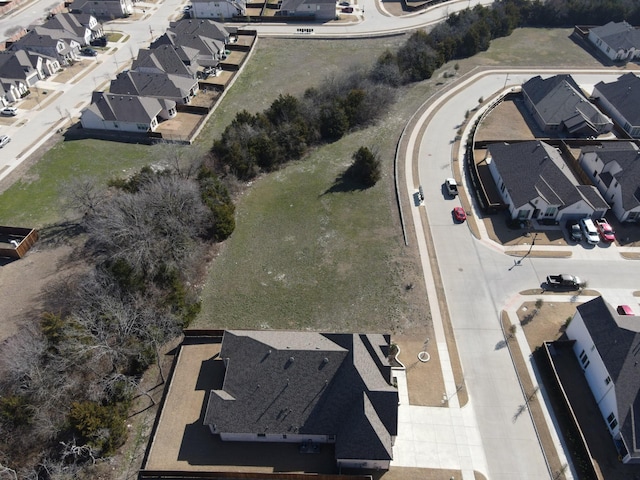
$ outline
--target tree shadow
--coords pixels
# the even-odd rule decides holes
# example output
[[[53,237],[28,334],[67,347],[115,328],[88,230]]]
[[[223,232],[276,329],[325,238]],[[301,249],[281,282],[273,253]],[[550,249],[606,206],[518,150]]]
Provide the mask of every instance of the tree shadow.
[[[354,179],[351,173],[351,167],[336,177],[332,186],[328,189],[321,195],[324,195],[334,193],[345,193],[349,192],[362,191],[367,189],[368,187],[364,185],[360,182]]]

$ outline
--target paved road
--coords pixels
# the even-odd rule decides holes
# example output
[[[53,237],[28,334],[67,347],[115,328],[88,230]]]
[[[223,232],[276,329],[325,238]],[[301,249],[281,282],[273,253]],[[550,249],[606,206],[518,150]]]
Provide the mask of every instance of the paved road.
[[[426,208],[437,258],[470,398],[469,404],[463,408],[470,430],[476,423],[482,446],[473,450],[473,468],[485,474],[490,479],[541,479],[550,477],[529,415],[515,416],[524,399],[507,349],[499,348],[504,338],[499,322],[500,310],[516,308],[517,292],[538,286],[548,273],[563,270],[589,279],[589,286],[602,292],[613,303],[635,303],[631,293],[637,289],[637,267],[634,262],[622,260],[615,246],[586,249],[581,246],[572,247],[574,254],[572,259],[528,258],[517,268],[513,268],[513,257],[506,256],[501,249],[486,238],[479,240],[472,236],[467,227],[452,223],[451,210],[459,201],[445,198],[441,186],[445,177],[452,176],[452,168],[460,169],[461,165],[452,163],[452,141],[466,112],[475,108],[480,97],[487,99],[513,84],[519,84],[537,73],[550,74],[539,70],[535,72],[496,72],[481,74],[458,83],[446,96],[430,104],[427,113],[434,112],[420,138],[416,135],[422,123],[427,121],[426,113],[409,137],[408,157],[406,163],[408,189],[410,197],[418,184],[423,186],[425,201],[423,207],[412,207],[412,214],[419,208]],[[578,83],[592,85],[601,79],[611,80],[620,73],[602,70],[582,73],[574,75]],[[465,454],[460,454],[459,467],[463,469],[464,478],[473,478]],[[414,180],[410,171],[411,162],[418,162],[418,178]],[[461,439],[461,452],[469,452],[467,437]],[[412,157],[413,145],[418,145],[417,158]]]

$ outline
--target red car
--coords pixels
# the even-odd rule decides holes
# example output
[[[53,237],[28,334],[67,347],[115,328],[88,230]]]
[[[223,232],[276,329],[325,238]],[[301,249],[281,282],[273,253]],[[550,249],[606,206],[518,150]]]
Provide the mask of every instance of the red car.
[[[615,233],[613,229],[604,217],[600,219],[594,221],[599,234],[603,241],[608,242],[615,242]]]
[[[465,221],[467,217],[466,213],[462,207],[455,207],[453,210],[453,215],[456,221],[460,222],[461,223]]]

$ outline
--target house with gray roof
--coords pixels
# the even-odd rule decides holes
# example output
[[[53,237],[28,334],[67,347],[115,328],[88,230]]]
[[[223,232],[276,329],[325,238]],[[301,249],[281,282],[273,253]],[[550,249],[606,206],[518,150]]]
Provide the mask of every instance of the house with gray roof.
[[[603,419],[618,451],[622,463],[640,463],[640,317],[631,315],[619,315],[601,296],[590,301],[578,306],[575,314],[566,330],[567,337],[574,342],[573,349],[600,410]]]
[[[532,115],[539,127],[547,134],[575,137],[582,137],[597,136],[611,131],[613,127],[613,121],[600,112],[583,94],[580,88],[570,75],[558,75],[544,79],[539,75],[522,84],[522,93],[526,107]]]
[[[10,50],[14,51],[21,50],[38,53],[56,60],[61,65],[67,65],[79,59],[80,44],[73,40],[68,40],[53,37],[47,34],[40,34],[36,31],[32,30],[22,37],[11,46]]]
[[[24,82],[29,87],[33,86],[36,82],[44,77],[44,73],[35,68],[27,51],[23,50],[15,51],[0,51],[0,78],[16,80]]]
[[[77,16],[69,13],[58,13],[42,25],[33,28],[40,33],[57,32],[54,38],[60,38],[77,41],[82,46],[88,45],[90,41],[103,35],[102,29],[94,16],[90,15]],[[86,23],[82,24],[81,17]]]
[[[595,146],[586,146],[582,148],[578,160],[581,166],[610,206],[610,207],[620,222],[640,222],[640,151],[637,145],[631,142],[611,142]]]
[[[144,132],[155,131],[160,121],[176,117],[176,105],[175,101],[132,95],[124,95],[102,92],[93,92],[91,104],[81,113],[81,123],[83,128],[90,129],[135,132]]]
[[[629,61],[640,58],[640,31],[625,21],[617,22],[611,21],[605,25],[589,29],[588,39],[593,44],[609,58],[613,61]]]
[[[236,35],[231,35],[232,31],[235,32],[235,29],[227,29],[224,24],[212,20],[200,19],[182,19],[182,20],[171,22],[169,26],[169,30],[179,35],[201,35],[205,37],[222,41],[225,45],[233,42]]]
[[[338,467],[388,469],[393,456],[392,447],[397,433],[398,411],[398,390],[392,386],[391,369],[387,359],[390,343],[389,335],[365,334],[342,334],[282,331],[249,331],[229,330],[224,332],[220,354],[217,361],[222,363],[224,378],[220,389],[210,391],[204,421],[212,433],[224,441],[296,443],[307,449],[320,448],[324,443],[333,445]]]
[[[331,20],[335,19],[337,14],[336,7],[336,2],[333,0],[283,0],[278,15],[287,16],[311,16],[319,20]]]
[[[226,45],[223,40],[209,37],[198,32],[188,33],[174,30],[170,28],[164,34],[159,37],[151,44],[150,48],[155,49],[162,45],[171,45],[178,50],[181,55],[185,57],[191,52],[197,52],[195,60],[201,67],[217,67],[222,59],[226,59]]]
[[[585,217],[602,217],[610,207],[594,186],[579,184],[562,157],[559,150],[542,141],[527,141],[518,143],[496,143],[487,146],[486,161],[499,193],[507,206],[511,218],[520,220],[559,221],[573,220]]]
[[[190,61],[188,65],[184,62],[174,46],[169,44],[165,44],[153,49],[143,49],[139,50],[137,59],[132,62],[131,70],[148,73],[166,73],[195,79],[199,66],[196,61]]]
[[[614,82],[606,83],[601,81],[595,85],[592,95],[598,102],[603,111],[609,115],[617,125],[633,138],[640,138],[640,77],[631,72],[621,76]]]
[[[246,15],[246,0],[192,0],[191,4],[192,4],[191,16],[196,19],[214,19],[222,21],[233,17]]]
[[[89,14],[99,19],[108,20],[118,18],[127,17],[133,14],[133,0],[74,0],[69,7],[71,12],[76,13]]]
[[[189,104],[198,91],[198,81],[192,78],[166,73],[158,73],[134,71],[126,71],[118,74],[116,79],[112,80],[110,86],[110,92],[119,94],[145,96],[171,100],[181,104]]]

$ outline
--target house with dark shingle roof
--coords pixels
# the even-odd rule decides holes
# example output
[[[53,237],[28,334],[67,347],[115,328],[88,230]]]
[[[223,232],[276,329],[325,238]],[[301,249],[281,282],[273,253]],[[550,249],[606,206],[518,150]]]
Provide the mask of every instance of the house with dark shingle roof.
[[[633,138],[640,138],[640,78],[632,73],[628,73],[619,77],[616,81],[608,83],[600,82],[595,85],[592,96],[597,99],[603,111],[609,115],[617,124],[621,128],[625,131]]]
[[[29,87],[35,85],[39,79],[45,78],[43,72],[35,68],[30,57],[26,51],[22,50],[16,51],[0,51],[0,78],[16,80],[24,82]]]
[[[210,391],[204,422],[213,434],[226,441],[298,443],[309,449],[325,444],[334,444],[336,460],[338,467],[388,469],[392,458],[392,447],[397,433],[398,411],[398,390],[392,386],[391,369],[387,359],[390,339],[389,335],[366,334],[332,334],[312,332],[227,330],[224,334],[218,361],[224,364],[224,378],[221,389]]]
[[[612,21],[603,26],[592,28],[589,30],[588,39],[592,43],[610,59],[614,61],[629,61],[640,57],[640,31],[625,21],[619,22]]]
[[[72,39],[78,42],[83,46],[88,45],[90,41],[103,35],[102,29],[94,16],[88,15],[77,16],[70,13],[58,13],[42,25],[34,28],[40,33],[45,33],[48,31],[57,31],[59,32],[55,38]]]
[[[71,12],[76,13],[89,14],[102,19],[110,19],[126,17],[134,13],[132,0],[74,0],[69,7]]]
[[[311,16],[319,20],[331,20],[335,19],[337,14],[336,9],[336,2],[332,0],[283,0],[280,10],[278,12],[279,15],[288,16]]]
[[[568,338],[574,341],[573,350],[581,365],[588,383],[623,463],[640,463],[640,316],[619,315],[601,296],[579,306],[566,331]]]
[[[540,128],[547,134],[562,135],[577,137],[597,136],[611,131],[613,127],[613,122],[599,111],[583,94],[580,88],[574,80],[571,75],[558,75],[545,79],[538,75],[525,82],[522,86],[522,93],[526,107],[532,115]]]
[[[198,91],[198,81],[192,78],[171,74],[165,73],[130,71],[126,71],[118,74],[116,79],[112,80],[110,86],[110,92],[119,94],[145,96],[172,100],[177,103],[188,104]]]
[[[216,19],[222,21],[233,17],[246,15],[246,0],[192,0],[191,5],[192,3],[191,17],[198,19]]]
[[[571,220],[586,217],[601,217],[610,208],[595,187],[580,184],[571,172],[557,149],[542,141],[528,141],[514,144],[500,143],[487,145],[486,160],[498,191],[508,208],[512,219],[527,220],[550,220],[554,221]]]
[[[91,104],[81,113],[81,123],[83,128],[91,129],[136,132],[144,132],[153,131],[157,128],[159,121],[176,117],[176,105],[175,101],[132,95],[124,95],[102,92],[93,92]]]
[[[47,34],[40,34],[36,31],[32,30],[22,37],[11,46],[10,50],[14,51],[21,50],[38,53],[56,60],[61,65],[66,65],[79,59],[80,44],[74,40],[68,40],[53,37]]]
[[[583,169],[593,182],[607,202],[619,221],[636,222],[640,221],[640,150],[633,142],[613,142],[595,146],[586,146],[581,149],[581,153],[578,160]]]
[[[131,70],[149,73],[164,73],[182,76],[195,79],[199,64],[192,62],[188,65],[184,63],[173,45],[160,45],[156,48],[152,49],[143,49],[139,50],[137,59],[132,62]]]
[[[152,42],[150,48],[154,49],[164,45],[172,45],[180,55],[184,62],[189,65],[195,61],[202,67],[217,67],[222,59],[226,59],[226,45],[229,40],[229,33],[222,26],[209,20],[192,20],[172,23],[165,33]],[[196,52],[195,58],[187,59]]]

